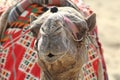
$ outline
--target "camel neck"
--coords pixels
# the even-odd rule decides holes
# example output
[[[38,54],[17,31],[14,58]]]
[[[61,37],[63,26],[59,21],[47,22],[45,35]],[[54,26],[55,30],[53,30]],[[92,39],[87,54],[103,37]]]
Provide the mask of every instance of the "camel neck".
[[[67,71],[62,73],[56,74],[51,74],[53,75],[49,74],[49,75],[45,73],[44,72],[41,80],[80,80],[80,75],[79,77],[80,72],[78,71],[74,72],[76,71]]]
[[[79,80],[80,78],[80,76],[79,76],[81,73],[80,74],[81,70],[80,72],[81,68],[80,70],[80,64],[75,63],[77,62],[72,62],[71,65],[66,65],[68,66],[64,65],[60,64],[62,65],[58,64],[57,65],[55,64],[45,67],[47,68],[45,72],[44,70],[42,77],[43,79],[40,80]]]

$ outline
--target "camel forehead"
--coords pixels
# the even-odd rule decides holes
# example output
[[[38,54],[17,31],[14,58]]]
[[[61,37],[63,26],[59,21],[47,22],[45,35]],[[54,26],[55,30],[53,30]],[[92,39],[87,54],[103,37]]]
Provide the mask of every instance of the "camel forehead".
[[[60,15],[59,13],[50,13],[46,14],[46,13],[41,16],[37,18],[38,19],[33,22],[36,24],[41,24],[42,22],[42,25],[47,26],[51,25],[49,24],[54,24],[58,21],[62,21],[61,22],[63,21],[63,17],[61,16],[64,14]]]
[[[51,34],[49,33],[57,32],[55,30],[61,27],[62,28],[61,26],[63,25],[63,17],[58,14],[59,13],[53,13],[55,14],[51,14],[47,17],[46,18],[41,26],[40,30],[41,34],[42,32],[46,34]]]
[[[58,20],[62,19],[63,16],[70,15],[79,16],[82,20],[83,18],[83,17],[78,11],[71,7],[56,7],[58,8],[58,12],[54,13],[53,13],[49,10],[43,14],[37,19],[40,20],[42,19],[46,21],[46,19],[51,18],[49,19],[55,20],[60,19]]]
[[[48,26],[56,24],[58,22],[63,22],[63,16],[58,13],[55,13],[51,15],[45,20],[44,24],[45,22],[46,26]]]
[[[70,21],[74,21],[74,17],[75,16],[80,18],[78,19],[82,21],[83,19],[81,16],[81,15],[78,11],[73,8],[69,7],[61,7],[63,8],[59,7],[58,8],[58,12],[54,13],[50,12],[50,10],[49,10],[42,15],[38,17],[36,21],[34,22],[38,24],[41,23],[42,23],[41,28],[43,29],[44,27],[45,32],[51,32],[55,30],[56,28],[61,26],[62,25],[63,27],[63,24],[66,24],[64,19],[66,18],[64,17],[67,17],[71,19],[73,19],[73,20]]]

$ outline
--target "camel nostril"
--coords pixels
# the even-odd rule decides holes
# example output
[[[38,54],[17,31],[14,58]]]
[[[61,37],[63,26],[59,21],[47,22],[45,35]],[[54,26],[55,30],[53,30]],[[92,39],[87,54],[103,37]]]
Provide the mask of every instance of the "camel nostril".
[[[50,58],[54,56],[51,52],[50,54],[49,52],[48,57],[50,57]]]

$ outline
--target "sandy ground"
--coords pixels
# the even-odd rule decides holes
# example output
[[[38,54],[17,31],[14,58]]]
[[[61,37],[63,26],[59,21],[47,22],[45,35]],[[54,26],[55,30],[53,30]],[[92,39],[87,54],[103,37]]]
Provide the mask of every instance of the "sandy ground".
[[[120,80],[120,24],[119,26],[120,22],[120,0],[114,0],[116,1],[112,0],[84,0],[95,12],[97,15],[97,21],[99,32],[99,37],[102,44],[103,50],[104,48],[104,55],[106,62],[108,71],[109,79],[110,80]]]

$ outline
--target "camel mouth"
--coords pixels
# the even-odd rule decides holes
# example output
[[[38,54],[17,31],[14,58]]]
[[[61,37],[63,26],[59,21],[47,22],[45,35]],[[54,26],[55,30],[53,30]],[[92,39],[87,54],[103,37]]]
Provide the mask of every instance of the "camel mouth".
[[[63,52],[63,53],[55,55],[56,54],[50,53],[44,57],[44,60],[49,63],[53,63],[57,61],[58,60],[63,59],[61,58],[68,54],[67,52]]]
[[[49,63],[54,62],[59,59],[62,55],[63,54],[58,55],[55,55],[51,53],[50,53],[45,57],[45,61],[49,62],[51,62]]]
[[[55,57],[53,56],[56,56],[51,53],[50,52],[47,56],[50,58]]]

